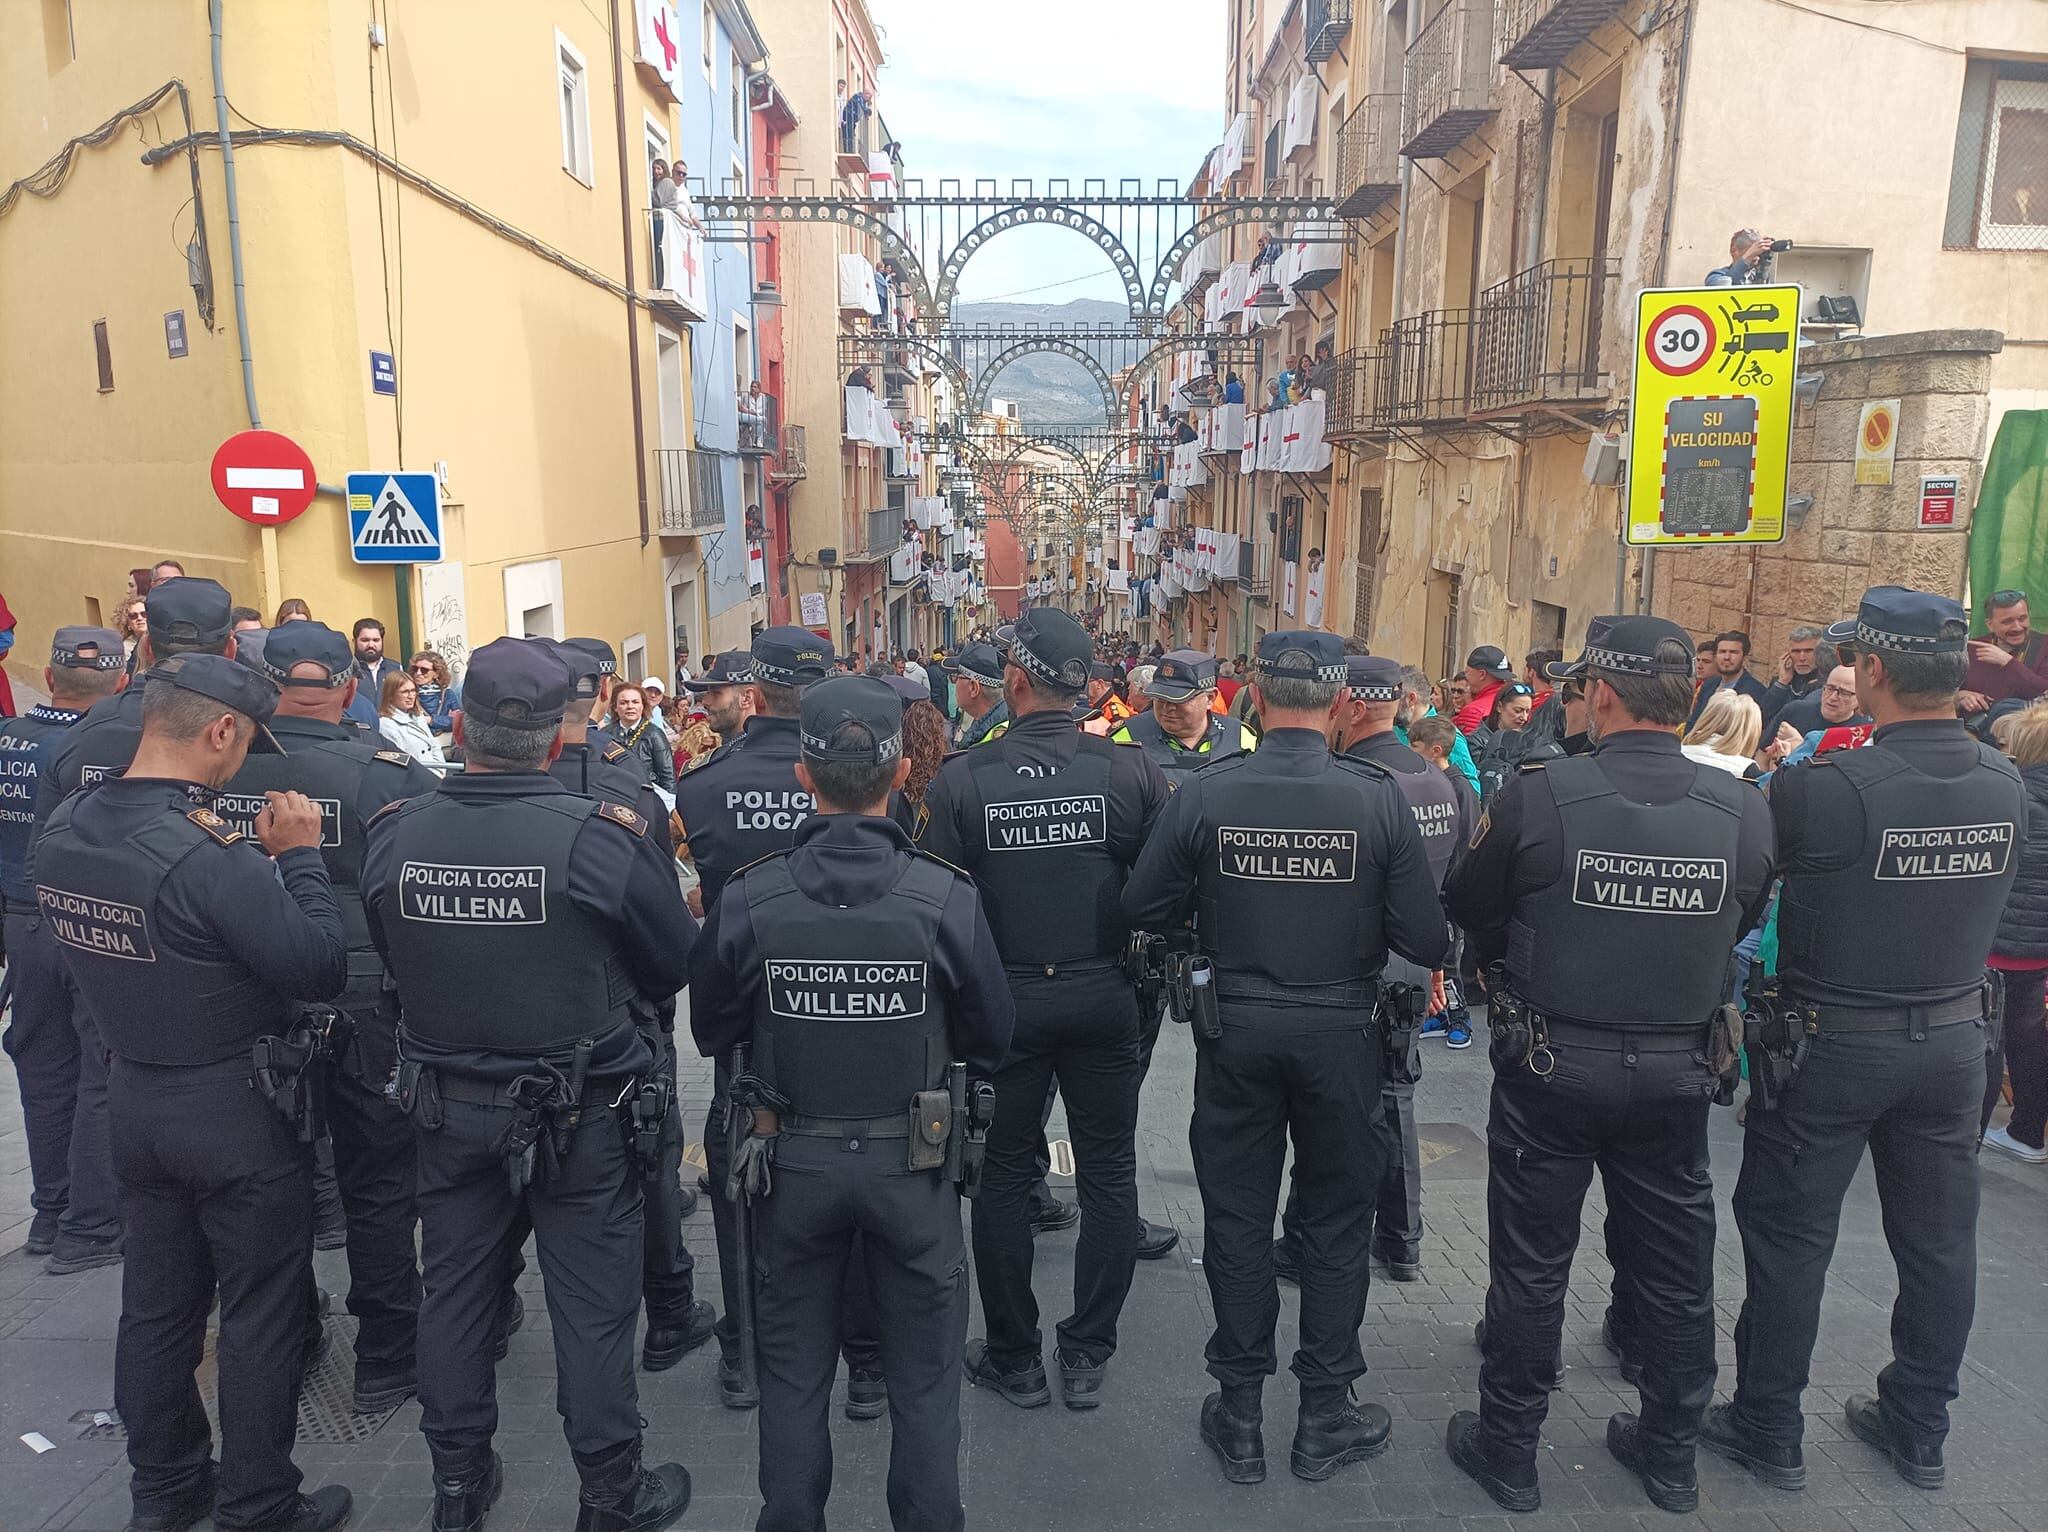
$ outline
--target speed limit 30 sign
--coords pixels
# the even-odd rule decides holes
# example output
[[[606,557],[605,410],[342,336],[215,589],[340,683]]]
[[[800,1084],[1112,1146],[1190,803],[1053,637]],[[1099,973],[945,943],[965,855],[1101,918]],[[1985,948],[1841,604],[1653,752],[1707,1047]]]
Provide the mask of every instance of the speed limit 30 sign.
[[[1676,303],[1656,314],[1644,331],[1645,359],[1658,371],[1670,377],[1686,377],[1700,370],[1713,358],[1716,348],[1717,334],[1713,319],[1704,309],[1689,303]]]

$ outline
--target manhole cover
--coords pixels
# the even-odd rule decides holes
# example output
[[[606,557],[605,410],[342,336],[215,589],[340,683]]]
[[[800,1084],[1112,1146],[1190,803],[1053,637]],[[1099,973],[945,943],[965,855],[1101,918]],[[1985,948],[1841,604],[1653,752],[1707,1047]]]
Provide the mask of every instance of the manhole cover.
[[[298,1404],[296,1442],[351,1445],[375,1435],[396,1413],[398,1405],[370,1414],[358,1414],[352,1409],[354,1356],[352,1351],[358,1322],[350,1315],[327,1315],[322,1321],[328,1341],[325,1354],[303,1383]],[[71,1423],[80,1426],[79,1440],[124,1440],[126,1435],[124,1424],[111,1409],[85,1409],[71,1415]],[[217,1432],[217,1375],[214,1352],[215,1333],[209,1330],[198,1374],[202,1403]]]

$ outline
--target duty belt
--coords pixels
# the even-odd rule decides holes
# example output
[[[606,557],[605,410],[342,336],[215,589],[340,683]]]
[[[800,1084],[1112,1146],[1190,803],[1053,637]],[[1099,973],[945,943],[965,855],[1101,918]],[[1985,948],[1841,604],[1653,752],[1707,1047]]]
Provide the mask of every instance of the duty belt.
[[[487,1082],[436,1070],[438,1094],[441,1101],[505,1108],[517,1105],[511,1093],[511,1082]],[[634,1077],[628,1076],[610,1076],[586,1081],[579,1106],[586,1110],[611,1103]]]
[[[1257,974],[1217,970],[1216,981],[1218,999],[1230,1003],[1280,1003],[1334,1007],[1351,1007],[1375,1010],[1379,1002],[1380,982],[1376,977],[1355,979],[1322,984],[1290,985]]]
[[[1061,975],[1104,972],[1119,969],[1122,963],[1122,955],[1084,956],[1055,963],[1005,963],[1004,968],[1006,976],[1014,978],[1035,977],[1053,978]]]
[[[1648,1028],[1611,1026],[1561,1019],[1529,1008],[1525,1013],[1532,1023],[1539,1022],[1549,1043],[1579,1046],[1590,1050],[1629,1053],[1695,1053],[1701,1050],[1703,1024],[1680,1028]]]
[[[900,1111],[892,1115],[869,1118],[815,1116],[790,1112],[779,1113],[777,1121],[780,1132],[797,1136],[852,1140],[865,1139],[902,1139],[911,1136],[908,1111]]]
[[[1833,1005],[1811,1005],[1788,998],[1788,1002],[1808,1015],[1821,1031],[1843,1033],[1906,1032],[1918,1038],[1933,1028],[1984,1020],[1986,1013],[1985,997],[1981,990],[1962,998],[1923,1005],[1871,1009]]]

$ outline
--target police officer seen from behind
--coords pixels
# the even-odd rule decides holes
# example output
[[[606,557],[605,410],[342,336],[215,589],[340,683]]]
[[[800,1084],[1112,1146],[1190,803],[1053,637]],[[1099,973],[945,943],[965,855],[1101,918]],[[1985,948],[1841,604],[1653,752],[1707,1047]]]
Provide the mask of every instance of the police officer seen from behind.
[[[1891,1326],[1895,1357],[1877,1376],[1875,1397],[1850,1395],[1844,1408],[1848,1429],[1886,1455],[1909,1484],[1932,1489],[1944,1482],[1943,1444],[1974,1312],[1979,1176],[1975,1155],[1985,1048],[1984,967],[2015,867],[2015,845],[2026,822],[2024,788],[2007,758],[1966,734],[1954,710],[1967,659],[1964,609],[1944,596],[1883,585],[1864,592],[1855,627],[1857,700],[1878,726],[1866,748],[1831,752],[1776,771],[1769,796],[1782,866],[1777,994],[1763,998],[1749,1056],[1752,1090],[1734,1212],[1744,1249],[1747,1289],[1736,1331],[1737,1379],[1733,1403],[1711,1412],[1703,1441],[1781,1489],[1804,1485],[1802,1402],[1843,1198],[1868,1145],[1900,1285]]]
[[[1094,1409],[1117,1338],[1117,1320],[1132,1280],[1139,1232],[1134,1140],[1139,1074],[1139,1019],[1135,991],[1120,966],[1130,933],[1120,902],[1127,873],[1168,795],[1162,773],[1144,754],[1078,731],[1071,711],[1089,677],[1093,645],[1078,621],[1060,610],[1040,606],[1020,615],[1006,656],[1005,695],[1014,721],[1001,736],[947,760],[928,790],[922,847],[974,874],[1018,1012],[1012,1047],[996,1078],[996,1112],[972,1228],[976,1271],[989,1335],[967,1350],[968,1378],[1026,1409],[1049,1403],[1032,1269],[1031,1195],[1047,1091],[1057,1081],[1075,1154],[1081,1214],[1074,1270],[1074,1313],[1056,1327],[1066,1406]]]
[[[125,774],[69,799],[54,812],[35,849],[38,905],[111,1054],[108,1095],[114,1166],[129,1245],[115,1358],[115,1402],[127,1430],[135,1529],[183,1529],[211,1513],[218,1528],[308,1531],[337,1527],[350,1513],[349,1491],[334,1485],[302,1497],[292,1451],[312,1279],[312,1160],[309,1145],[254,1085],[253,1056],[288,1029],[298,1002],[340,995],[348,975],[342,918],[321,854],[321,812],[299,792],[272,793],[254,824],[262,848],[193,799],[222,789],[252,749],[277,749],[264,727],[278,698],[271,682],[221,655],[181,654],[146,672],[140,737]],[[211,1431],[195,1376],[217,1290],[220,1466],[211,1461]]]
[[[1264,728],[1259,749],[1186,774],[1133,872],[1123,903],[1131,923],[1152,930],[1194,911],[1200,951],[1181,1001],[1199,1047],[1190,1141],[1205,1211],[1205,1268],[1216,1318],[1206,1362],[1223,1389],[1204,1400],[1199,1430],[1233,1483],[1265,1478],[1261,1393],[1276,1364],[1274,1332],[1280,1314],[1271,1238],[1290,1133],[1305,1240],[1299,1346],[1292,1365],[1302,1393],[1290,1460],[1295,1475],[1315,1481],[1385,1448],[1392,1424],[1385,1407],[1352,1404],[1347,1391],[1366,1368],[1357,1339],[1367,1297],[1373,1205],[1387,1155],[1381,1134],[1383,1041],[1371,1024],[1390,947],[1425,971],[1440,965],[1448,945],[1442,909],[1410,808],[1383,768],[1330,753],[1330,732],[1348,673],[1340,640],[1323,632],[1271,633],[1261,640],[1252,687]]]
[[[558,1406],[582,1486],[578,1532],[617,1532],[666,1526],[688,1505],[689,1475],[678,1463],[644,1470],[633,1351],[642,1274],[642,1185],[623,1115],[654,1055],[641,1026],[651,1001],[682,986],[695,931],[674,878],[643,851],[652,827],[632,809],[570,792],[547,775],[574,680],[552,645],[500,638],[473,653],[456,730],[466,770],[372,822],[362,884],[371,931],[398,986],[403,1009],[399,1094],[416,1127],[424,1281],[417,1357],[423,1429],[432,1455],[439,1532],[475,1532],[500,1488],[501,1466],[490,1445],[497,1421],[492,1351],[504,1277],[528,1224],[535,1233],[556,1350]]]
[[[342,915],[348,958],[349,982],[335,1003],[346,1023],[330,1035],[317,1066],[324,1079],[324,1120],[333,1141],[337,1182],[347,1220],[348,1310],[357,1318],[354,1408],[368,1414],[400,1404],[415,1391],[414,1347],[420,1292],[415,1256],[415,1168],[412,1127],[385,1092],[396,1063],[396,1006],[364,917],[361,882],[366,822],[389,804],[436,789],[438,777],[405,753],[340,721],[358,683],[348,639],[317,621],[290,623],[265,639],[265,670],[281,692],[270,728],[288,754],[252,754],[214,805],[216,812],[250,835],[270,792],[300,791],[322,811],[321,849]]]
[[[683,1130],[677,1101],[674,1039],[675,999],[671,994],[652,997],[645,1032],[657,1058],[628,1110],[641,1159],[644,1216],[643,1287],[648,1319],[641,1364],[649,1371],[667,1370],[711,1337],[718,1316],[711,1305],[695,1300],[695,1264],[682,1236],[682,1221],[695,1208],[696,1192],[681,1181]],[[624,747],[589,726],[590,715],[609,677],[616,673],[616,656],[608,643],[598,638],[571,638],[555,647],[573,674],[572,692],[561,723],[562,751],[549,766],[549,774],[572,791],[633,810],[650,823],[640,845],[663,875],[674,876],[668,811],[652,787],[618,762]]]
[[[106,1052],[34,899],[31,849],[39,777],[69,732],[93,705],[127,684],[120,635],[92,626],[58,628],[44,677],[51,701],[0,723],[0,898],[12,1009],[4,1044],[17,1074],[30,1167],[32,1216],[24,1248],[30,1256],[53,1256],[50,1270],[60,1274],[120,1260],[120,1222],[106,1126],[105,1101]]]
[[[1582,686],[1591,721],[1591,753],[1527,765],[1496,797],[1447,883],[1447,906],[1488,965],[1505,960],[1505,985],[1491,989],[1489,1264],[1479,1410],[1451,1416],[1447,1451],[1505,1509],[1538,1508],[1538,1436],[1548,1408],[1583,1197],[1597,1165],[1611,1202],[1607,1243],[1641,1332],[1630,1348],[1643,1365],[1640,1416],[1619,1412],[1608,1421],[1608,1448],[1666,1511],[1697,1506],[1694,1447],[1715,1379],[1712,1265],[1715,1225],[1707,1146],[1708,1106],[1737,1067],[1719,1006],[1734,942],[1763,915],[1773,874],[1769,809],[1751,785],[1683,757],[1677,739],[1691,702],[1692,641],[1676,624],[1644,615],[1594,618],[1580,660],[1551,666],[1551,679]]]
[[[837,1314],[845,1267],[863,1260],[877,1310],[893,1435],[886,1497],[898,1532],[955,1532],[965,1524],[958,1477],[960,1357],[970,1307],[958,1201],[966,1175],[970,1084],[993,1076],[1011,1037],[1012,1000],[972,882],[914,849],[887,812],[890,795],[907,777],[899,698],[883,681],[846,675],[809,686],[802,699],[799,780],[818,802],[792,847],[747,868],[713,909],[692,963],[692,1026],[702,1052],[717,1058],[746,1043],[750,1075],[734,1088],[756,1102],[752,1145],[772,1153],[771,1183],[753,1202],[759,1269],[761,1532],[807,1532],[822,1527],[833,1467],[826,1419],[841,1340]]]
[[[1114,742],[1139,745],[1168,775],[1169,786],[1175,784],[1180,773],[1257,748],[1257,737],[1237,719],[1215,713],[1211,706],[1219,682],[1216,659],[1197,650],[1172,650],[1161,659],[1143,693],[1154,702],[1152,708],[1127,720],[1110,736]]]

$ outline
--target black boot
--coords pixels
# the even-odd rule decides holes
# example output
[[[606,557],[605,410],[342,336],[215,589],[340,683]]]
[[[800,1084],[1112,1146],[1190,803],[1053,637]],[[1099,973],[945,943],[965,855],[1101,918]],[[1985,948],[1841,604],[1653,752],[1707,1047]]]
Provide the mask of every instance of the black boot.
[[[1639,1477],[1650,1500],[1661,1509],[1670,1512],[1686,1513],[1698,1509],[1699,1499],[1696,1473],[1690,1460],[1683,1465],[1651,1464],[1644,1453],[1638,1417],[1628,1412],[1620,1412],[1610,1418],[1607,1430],[1607,1447],[1618,1462]]]
[[[1233,1385],[1207,1396],[1200,1411],[1200,1432],[1203,1442],[1217,1455],[1227,1482],[1245,1484],[1262,1482],[1266,1475],[1262,1430],[1261,1385]]]
[[[865,1421],[881,1418],[888,1410],[888,1391],[885,1374],[878,1368],[854,1368],[850,1366],[844,1408],[845,1417],[850,1420]]]
[[[1533,1463],[1506,1469],[1497,1465],[1487,1451],[1479,1416],[1472,1411],[1458,1411],[1451,1416],[1446,1426],[1446,1449],[1453,1462],[1477,1482],[1495,1502],[1510,1511],[1527,1512],[1540,1510],[1541,1498],[1537,1471]]]
[[[642,1367],[650,1373],[665,1370],[676,1365],[685,1355],[701,1346],[714,1335],[718,1318],[717,1312],[710,1303],[698,1299],[679,1315],[658,1325],[650,1322],[643,1345]]]
[[[502,1491],[502,1460],[492,1451],[487,1462],[464,1473],[436,1477],[432,1532],[481,1532],[488,1512]]]
[[[1930,1445],[1908,1442],[1888,1423],[1879,1399],[1864,1395],[1850,1395],[1845,1402],[1845,1422],[1856,1436],[1889,1456],[1895,1469],[1906,1482],[1918,1488],[1931,1490],[1941,1488],[1946,1477],[1942,1448],[1939,1443]]]
[[[1800,1444],[1780,1445],[1766,1442],[1747,1431],[1737,1418],[1732,1404],[1711,1406],[1702,1422],[1699,1443],[1716,1454],[1750,1470],[1763,1485],[1791,1492],[1804,1490],[1807,1478]]]
[[[680,1464],[668,1463],[649,1470],[641,1465],[640,1444],[636,1441],[593,1458],[575,1454],[583,1483],[575,1532],[655,1532],[679,1518],[690,1504],[690,1474]]]
[[[1388,1446],[1392,1425],[1390,1413],[1380,1404],[1355,1404],[1347,1389],[1322,1389],[1313,1394],[1304,1393],[1290,1455],[1290,1467],[1297,1477],[1312,1481],[1325,1480],[1345,1465],[1377,1455]]]
[[[331,1532],[347,1523],[352,1509],[352,1494],[345,1487],[329,1484],[308,1495],[299,1495],[291,1509],[280,1519],[267,1524],[261,1532]]]
[[[128,1522],[128,1532],[183,1532],[212,1515],[216,1494],[217,1466],[209,1459],[202,1467],[202,1472],[175,1502],[155,1507],[147,1512],[137,1511]]]

